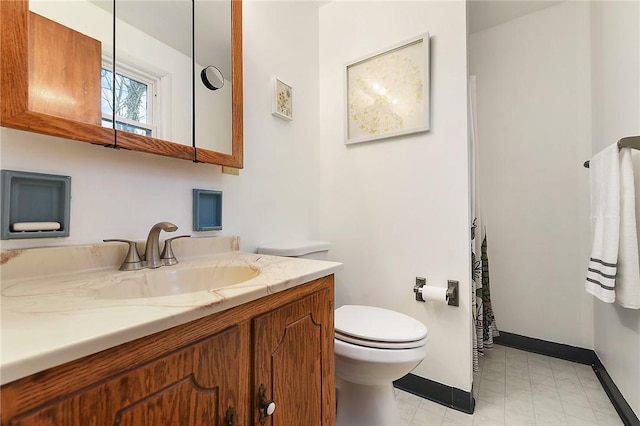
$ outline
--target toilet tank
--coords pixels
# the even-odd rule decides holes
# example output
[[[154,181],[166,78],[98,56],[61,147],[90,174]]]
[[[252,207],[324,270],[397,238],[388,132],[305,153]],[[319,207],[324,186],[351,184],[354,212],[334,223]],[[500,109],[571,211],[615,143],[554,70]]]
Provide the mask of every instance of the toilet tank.
[[[325,241],[307,240],[299,240],[295,241],[285,241],[274,243],[265,244],[257,248],[257,253],[262,254],[289,257],[294,257],[321,260],[328,260],[328,252],[330,248],[330,243]]]

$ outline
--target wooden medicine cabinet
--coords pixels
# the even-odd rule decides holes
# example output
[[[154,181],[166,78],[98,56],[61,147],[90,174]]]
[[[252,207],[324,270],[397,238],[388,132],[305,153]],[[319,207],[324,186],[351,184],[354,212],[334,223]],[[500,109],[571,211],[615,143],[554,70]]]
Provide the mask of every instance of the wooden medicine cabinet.
[[[104,102],[105,57],[116,74],[135,53],[122,53],[129,40],[117,35],[130,25],[122,11],[113,15],[113,3],[106,1],[67,2],[73,7],[102,8],[100,22],[86,22],[75,29],[61,19],[51,19],[38,13],[38,8],[47,7],[46,2],[33,1],[35,11],[30,9],[29,0],[0,1],[0,94],[0,126],[107,146],[155,154],[193,161],[242,168],[243,164],[242,17],[242,0],[229,0],[226,26],[229,62],[225,79],[229,110],[222,114],[230,123],[223,126],[230,128],[224,136],[217,136],[214,128],[196,132],[199,120],[208,113],[198,115],[194,109],[207,104],[207,96],[219,95],[219,91],[199,96],[200,101],[172,106],[165,101],[163,110],[159,108],[165,118],[171,116],[171,107],[190,111],[185,119],[173,120],[173,131],[162,133],[157,137],[114,128],[113,119],[105,118],[102,106]],[[219,38],[201,32],[214,30],[197,24],[196,13],[204,13],[204,4],[217,2],[203,2],[198,12],[196,6],[201,0],[191,0],[185,19],[191,21],[183,28],[191,34],[183,34],[195,48],[196,52],[209,50],[208,46],[200,47],[198,40]],[[211,64],[198,64],[195,54],[183,55],[189,61],[185,81],[180,81],[182,93],[195,100],[197,90],[201,92],[200,68]],[[216,144],[209,143],[217,137],[231,139],[224,149],[218,149]],[[96,37],[83,31],[89,27],[103,27],[102,37]],[[170,136],[188,128],[187,137],[180,142],[174,141]],[[164,72],[173,89],[178,85],[177,77]],[[144,16],[163,16],[155,11]],[[150,67],[155,71],[164,65]],[[144,43],[144,37],[135,43]]]

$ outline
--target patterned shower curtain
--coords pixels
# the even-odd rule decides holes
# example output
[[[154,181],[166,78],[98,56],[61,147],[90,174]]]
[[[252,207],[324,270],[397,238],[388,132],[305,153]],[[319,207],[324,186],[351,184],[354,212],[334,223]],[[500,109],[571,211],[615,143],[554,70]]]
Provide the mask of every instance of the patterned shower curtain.
[[[473,342],[473,372],[478,371],[478,357],[483,354],[485,349],[490,349],[493,345],[493,338],[499,335],[491,303],[489,279],[489,266],[487,252],[487,239],[484,225],[482,224],[480,188],[477,169],[478,143],[476,124],[476,76],[470,76],[469,87],[469,119],[471,131],[471,184],[471,204],[473,221],[471,225],[472,288],[472,320],[474,325]]]
[[[477,229],[477,223],[478,219],[475,217],[471,229],[472,283],[472,310],[475,333],[473,333],[473,372],[478,371],[478,357],[484,354],[484,350],[492,348],[493,344],[493,338],[498,336],[499,332],[497,326],[491,303],[489,276],[489,265],[487,253],[487,239],[484,229]],[[479,247],[479,254],[477,249]]]

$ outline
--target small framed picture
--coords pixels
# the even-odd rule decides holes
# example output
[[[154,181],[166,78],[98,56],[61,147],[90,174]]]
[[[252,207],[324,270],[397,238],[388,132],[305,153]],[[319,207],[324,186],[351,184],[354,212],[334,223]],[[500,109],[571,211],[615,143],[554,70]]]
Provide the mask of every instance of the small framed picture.
[[[293,91],[292,87],[281,80],[277,78],[273,78],[273,94],[272,115],[288,121],[293,121]]]

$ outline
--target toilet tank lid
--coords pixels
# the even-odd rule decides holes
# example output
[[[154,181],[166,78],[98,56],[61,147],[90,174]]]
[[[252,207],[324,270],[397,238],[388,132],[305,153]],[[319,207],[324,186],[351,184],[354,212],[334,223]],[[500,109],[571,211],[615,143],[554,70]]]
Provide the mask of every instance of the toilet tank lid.
[[[258,247],[257,251],[259,254],[263,254],[288,257],[299,256],[317,252],[327,251],[331,248],[330,242],[313,240],[299,240],[295,241],[288,241],[266,244]]]

